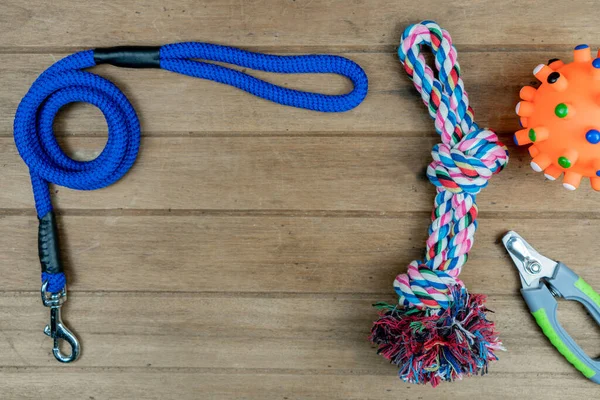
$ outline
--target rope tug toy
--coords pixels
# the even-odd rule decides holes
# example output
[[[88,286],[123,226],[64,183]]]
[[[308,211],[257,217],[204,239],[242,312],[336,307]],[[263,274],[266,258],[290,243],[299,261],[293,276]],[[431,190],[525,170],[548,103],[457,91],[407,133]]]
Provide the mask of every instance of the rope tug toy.
[[[278,56],[250,52],[230,47],[204,43],[189,42],[153,47],[126,46],[83,51],[71,55],[55,63],[38,77],[20,103],[14,121],[14,139],[20,155],[29,168],[39,223],[39,253],[42,270],[41,278],[42,282],[41,293],[44,306],[51,307],[51,320],[44,332],[54,339],[53,353],[58,361],[69,362],[76,360],[80,351],[78,339],[61,323],[60,308],[66,298],[66,279],[60,260],[60,249],[58,243],[58,230],[51,202],[49,187],[50,183],[80,190],[92,190],[108,186],[122,178],[135,162],[140,144],[140,124],[134,108],[117,86],[102,77],[82,70],[104,63],[131,68],[159,68],[198,78],[207,79],[237,87],[256,96],[284,105],[324,112],[341,112],[349,110],[361,103],[367,94],[368,82],[364,71],[355,63],[343,57],[328,55]],[[75,102],[88,102],[102,110],[108,126],[108,140],[101,154],[95,160],[82,162],[71,159],[62,150],[54,137],[53,122],[62,106]],[[344,76],[351,80],[354,86],[351,92],[341,95],[326,95],[283,88],[226,67],[192,59],[199,59],[232,64],[251,69],[279,73],[332,73]],[[61,354],[59,339],[66,340],[71,346],[71,355]]]
[[[485,295],[469,293],[458,276],[472,246],[477,225],[476,195],[486,186],[491,176],[501,171],[508,161],[507,149],[492,131],[479,128],[473,119],[473,112],[461,79],[456,50],[448,33],[431,20],[410,26],[404,31],[398,52],[400,60],[435,122],[435,128],[443,141],[432,149],[433,162],[427,167],[427,177],[437,187],[424,260],[410,262],[407,273],[398,275],[394,282],[394,288],[399,297],[399,305],[380,303],[374,304],[381,314],[371,330],[370,340],[379,346],[377,352],[399,367],[399,378],[410,383],[430,383],[435,387],[442,381],[451,381],[476,373],[486,374],[488,362],[497,358],[494,352],[503,349],[492,322],[486,319]],[[438,74],[437,80],[421,52],[422,45],[430,47],[433,53]]]

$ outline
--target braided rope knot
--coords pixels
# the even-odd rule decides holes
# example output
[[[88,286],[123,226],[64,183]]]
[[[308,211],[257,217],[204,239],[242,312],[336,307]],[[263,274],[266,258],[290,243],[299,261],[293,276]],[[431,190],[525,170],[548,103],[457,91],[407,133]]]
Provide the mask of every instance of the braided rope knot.
[[[433,162],[427,167],[427,174],[430,181],[437,187],[443,188],[453,193],[465,192],[471,194],[478,194],[482,188],[486,187],[489,179],[495,174],[501,171],[508,160],[506,148],[498,141],[498,137],[492,130],[475,130],[465,136],[454,146],[443,143],[435,145],[432,150]]]
[[[447,271],[431,269],[421,261],[415,260],[410,263],[408,267],[407,273],[398,275],[394,282],[394,288],[400,299],[400,303],[409,303],[415,305],[422,305],[418,308],[430,307],[428,308],[446,308],[452,300],[451,287],[462,284],[456,277],[455,270]]]

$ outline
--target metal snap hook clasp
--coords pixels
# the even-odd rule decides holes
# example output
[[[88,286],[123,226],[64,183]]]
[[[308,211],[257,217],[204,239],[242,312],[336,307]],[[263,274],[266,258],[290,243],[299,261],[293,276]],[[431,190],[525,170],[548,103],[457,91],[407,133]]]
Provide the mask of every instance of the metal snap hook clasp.
[[[67,297],[66,286],[59,293],[48,293],[47,288],[48,282],[43,282],[41,289],[41,294],[43,305],[50,308],[50,323],[45,327],[44,332],[46,335],[54,339],[53,353],[58,362],[67,363],[77,360],[80,353],[80,345],[78,340],[74,334],[63,324],[61,317],[61,308]],[[71,347],[71,351],[70,355],[63,354],[60,349],[60,340],[66,341]]]

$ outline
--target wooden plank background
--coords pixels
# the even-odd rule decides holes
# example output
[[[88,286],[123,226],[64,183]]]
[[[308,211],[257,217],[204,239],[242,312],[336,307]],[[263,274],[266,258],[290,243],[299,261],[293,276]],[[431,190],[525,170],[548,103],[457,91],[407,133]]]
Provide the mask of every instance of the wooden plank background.
[[[600,197],[585,184],[573,194],[529,170],[526,152],[512,145],[511,135],[518,125],[513,111],[519,88],[533,81],[531,68],[555,56],[569,61],[574,44],[599,45],[597,2],[499,1],[284,0],[82,1],[3,0],[0,4],[0,259],[4,277],[0,283],[0,397],[8,399],[405,399],[518,398],[541,399],[598,398],[598,387],[582,377],[553,349],[532,320],[520,296],[518,276],[498,240],[507,229],[516,229],[546,255],[563,260],[595,287],[600,288],[596,256]],[[38,74],[61,57],[81,49],[124,44],[159,44],[187,40],[219,43],[272,53],[334,53],[356,60],[369,74],[370,92],[364,103],[349,113],[329,115],[275,105],[229,87],[161,71],[96,68],[124,90],[138,111],[144,132],[139,160],[129,174],[112,187],[92,192],[78,192],[54,187],[70,284],[64,318],[82,339],[83,355],[75,365],[58,365],[51,355],[51,341],[41,333],[49,315],[38,299],[37,227],[27,170],[16,152],[12,138],[12,120],[19,101]],[[472,291],[486,293],[507,350],[487,375],[436,388],[405,384],[396,378],[396,369],[378,356],[365,339],[375,314],[370,304],[381,299],[393,301],[392,280],[411,260],[421,256],[434,189],[423,173],[437,138],[428,115],[398,63],[395,50],[405,25],[432,18],[452,33],[478,124],[496,129],[512,151],[508,168],[479,196],[481,216],[475,249],[461,277]],[[74,158],[89,159],[100,153],[107,130],[99,110],[80,104],[68,107],[56,122],[56,136]],[[597,355],[600,332],[578,306],[561,301],[560,319],[588,352]],[[349,89],[348,81],[332,76],[275,76],[255,74],[288,87],[339,93]]]

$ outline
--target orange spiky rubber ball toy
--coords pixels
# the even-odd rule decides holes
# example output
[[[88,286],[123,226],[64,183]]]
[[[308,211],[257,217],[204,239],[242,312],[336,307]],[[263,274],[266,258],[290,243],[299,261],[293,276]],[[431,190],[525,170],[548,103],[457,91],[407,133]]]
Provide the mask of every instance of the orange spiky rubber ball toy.
[[[514,139],[517,145],[530,145],[529,152],[532,157],[531,166],[537,173],[543,171],[547,179],[554,180],[564,173],[563,186],[570,190],[575,190],[579,185],[582,177],[589,177],[593,190],[600,191],[600,50],[596,59],[592,59],[589,45],[578,45],[574,50],[574,61],[566,64],[557,59],[550,60],[548,65],[539,64],[533,71],[534,76],[542,82],[538,89],[527,85],[520,90],[521,101],[516,105],[516,112],[520,117],[520,122],[523,128],[515,133]]]

